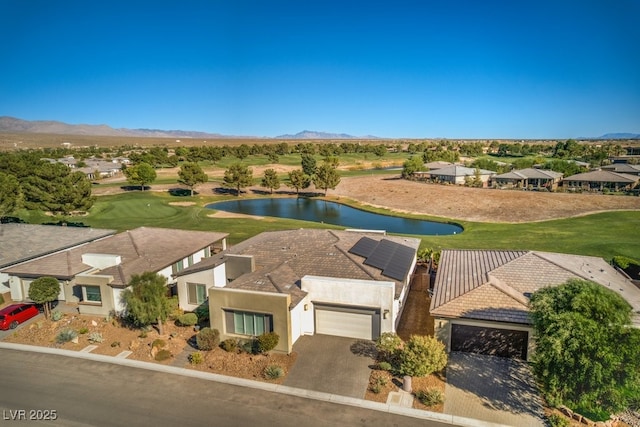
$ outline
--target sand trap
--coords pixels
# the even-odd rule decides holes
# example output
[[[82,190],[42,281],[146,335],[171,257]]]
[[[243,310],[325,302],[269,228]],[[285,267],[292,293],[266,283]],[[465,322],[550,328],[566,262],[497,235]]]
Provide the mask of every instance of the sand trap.
[[[260,216],[251,215],[238,213],[235,213],[223,211],[217,211],[217,212],[207,215],[208,217],[215,218],[243,218],[261,220],[259,219],[264,219],[264,217]]]

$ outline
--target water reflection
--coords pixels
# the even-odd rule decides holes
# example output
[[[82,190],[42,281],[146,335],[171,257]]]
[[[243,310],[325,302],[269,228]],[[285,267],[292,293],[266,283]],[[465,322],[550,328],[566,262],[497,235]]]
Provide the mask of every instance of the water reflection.
[[[449,235],[459,233],[463,231],[462,227],[451,224],[389,216],[367,212],[337,203],[324,200],[304,198],[265,198],[261,199],[251,199],[231,200],[207,205],[207,208],[230,212],[261,216],[267,216],[303,220],[324,223],[353,228],[384,230],[391,233],[425,235]]]

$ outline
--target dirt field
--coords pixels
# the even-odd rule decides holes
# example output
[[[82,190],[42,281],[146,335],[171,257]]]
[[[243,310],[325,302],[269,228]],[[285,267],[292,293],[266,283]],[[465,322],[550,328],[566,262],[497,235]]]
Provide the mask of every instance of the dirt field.
[[[577,216],[598,212],[616,210],[640,210],[640,197],[590,194],[553,193],[512,190],[481,189],[450,185],[433,184],[403,180],[398,175],[343,177],[336,189],[327,191],[329,197],[345,197],[371,206],[388,208],[398,212],[408,212],[452,219],[485,222],[521,223]],[[95,195],[111,194],[123,191],[116,187],[97,187],[93,189]],[[217,185],[212,182],[195,187],[200,194],[212,194]],[[165,191],[177,185],[151,185],[151,191]],[[294,191],[284,186],[274,193],[275,195]],[[254,176],[260,176],[261,170],[254,170]],[[257,186],[253,190],[264,191],[264,188]],[[119,181],[125,182],[122,177]],[[172,172],[162,171],[168,174]]]
[[[410,212],[454,219],[483,222],[521,223],[577,216],[601,211],[616,210],[640,210],[640,197],[587,194],[550,193],[509,190],[481,189],[450,185],[430,184],[380,176],[360,176],[362,177],[343,178],[337,188],[329,191],[329,195],[344,196],[372,206],[385,207],[401,212]]]

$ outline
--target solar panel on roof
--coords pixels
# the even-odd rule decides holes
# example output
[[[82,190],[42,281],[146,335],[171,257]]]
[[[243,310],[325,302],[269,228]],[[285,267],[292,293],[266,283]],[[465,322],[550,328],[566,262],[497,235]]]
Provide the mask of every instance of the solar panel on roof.
[[[366,258],[370,256],[378,245],[378,241],[375,240],[368,237],[362,237],[349,251],[349,252],[359,256],[365,257]]]
[[[396,249],[397,244],[391,241],[386,239],[382,239],[378,244],[373,252],[364,262],[365,264],[384,270]]]
[[[414,258],[414,252],[412,248],[398,244],[396,250],[393,254],[387,265],[383,270],[382,274],[397,280],[404,280],[409,272]]]

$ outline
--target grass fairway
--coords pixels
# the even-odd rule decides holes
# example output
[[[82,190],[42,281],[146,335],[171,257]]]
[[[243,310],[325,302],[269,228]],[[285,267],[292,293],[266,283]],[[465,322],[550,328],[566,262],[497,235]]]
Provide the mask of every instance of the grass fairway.
[[[461,234],[449,236],[414,236],[422,239],[422,247],[462,249],[513,249],[561,252],[597,256],[609,259],[615,255],[623,255],[640,259],[640,240],[637,236],[640,228],[640,212],[619,212],[603,213],[574,218],[522,224],[507,224],[459,222],[466,230]],[[209,218],[214,211],[204,208],[206,204],[230,198],[205,196],[185,197],[172,196],[167,193],[133,191],[129,193],[99,197],[89,215],[79,220],[92,227],[124,230],[144,226],[226,232],[232,244],[265,231],[301,228],[342,228],[319,223],[277,218],[252,219],[242,218]],[[193,206],[175,206],[170,202],[195,202]],[[38,222],[36,217],[29,217],[30,222]],[[376,208],[377,213],[384,212]]]

